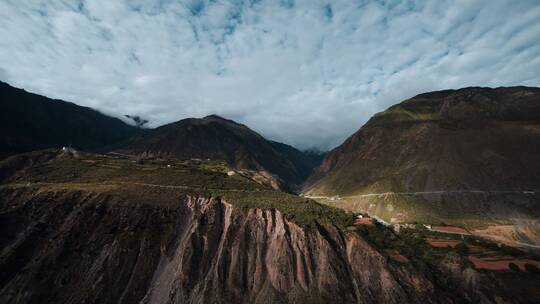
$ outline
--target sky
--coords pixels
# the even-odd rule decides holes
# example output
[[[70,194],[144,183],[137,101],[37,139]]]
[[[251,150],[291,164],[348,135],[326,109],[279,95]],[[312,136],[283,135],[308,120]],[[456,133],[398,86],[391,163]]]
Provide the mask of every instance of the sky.
[[[434,1],[300,0],[188,0],[1,0],[0,7],[0,80],[36,93],[92,107],[106,114],[120,117],[126,114],[137,115],[149,120],[151,128],[185,118],[217,114],[245,124],[266,137],[293,145],[301,149],[328,149],[337,146],[377,112],[422,92],[471,86],[508,86],[519,85],[540,86],[540,0],[438,0]]]

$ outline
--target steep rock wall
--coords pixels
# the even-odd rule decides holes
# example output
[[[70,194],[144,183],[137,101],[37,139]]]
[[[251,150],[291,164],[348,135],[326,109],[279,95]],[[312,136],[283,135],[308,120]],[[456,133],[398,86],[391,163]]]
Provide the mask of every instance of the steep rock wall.
[[[319,224],[309,227],[301,227],[287,220],[279,211],[258,209],[240,210],[218,199],[187,197],[168,207],[126,202],[116,197],[79,191],[35,191],[5,188],[0,190],[1,249],[0,254],[0,301],[6,303],[231,303],[329,303],[413,303],[450,302],[454,300],[441,295],[428,277],[405,263],[397,263],[386,258],[354,232],[344,232],[328,224]]]

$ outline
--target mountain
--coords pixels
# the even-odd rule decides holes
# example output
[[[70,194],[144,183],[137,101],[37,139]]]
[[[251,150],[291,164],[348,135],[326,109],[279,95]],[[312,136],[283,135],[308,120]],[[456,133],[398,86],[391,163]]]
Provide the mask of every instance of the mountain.
[[[301,184],[318,164],[317,159],[285,144],[269,141],[244,125],[215,115],[211,115],[203,118],[190,118],[156,128],[145,133],[128,143],[117,152],[148,156],[173,157],[180,159],[189,159],[194,158],[224,160],[231,166],[235,168],[251,170],[277,176],[285,184],[296,186]]]
[[[186,119],[154,129],[140,129],[148,122],[138,116],[125,115],[135,126],[128,125],[119,119],[107,116],[92,109],[64,101],[51,99],[15,88],[0,82],[0,91],[3,101],[0,116],[0,158],[23,152],[49,148],[68,146],[81,150],[102,152],[117,150],[124,153],[141,154],[147,156],[175,157],[184,159],[195,158],[207,158],[223,160],[235,168],[247,170],[243,174],[288,191],[297,188],[321,161],[316,155],[302,152],[288,145],[267,140],[244,125],[213,115],[200,119]]]
[[[340,202],[334,204],[351,210],[368,211],[392,222],[453,223],[477,228],[488,225],[505,224],[515,225],[514,237],[516,241],[540,244],[540,132],[540,89],[529,87],[484,88],[471,87],[457,90],[448,90],[421,94],[377,114],[341,145],[328,153],[319,168],[308,180],[305,193],[312,196],[341,196]]]
[[[213,160],[145,159],[67,151],[48,150],[15,155],[0,162],[0,232],[0,302],[5,303],[499,303],[503,302],[532,303],[539,301],[540,276],[534,272],[478,270],[461,254],[450,247],[434,250],[421,235],[421,231],[397,234],[382,225],[353,226],[354,215],[296,196],[273,190],[240,175],[228,175],[228,168]],[[473,242],[476,249],[482,244]]]
[[[312,173],[314,169],[320,165],[322,161],[324,156],[324,152],[310,151],[301,151],[289,145],[282,143],[274,141],[270,141],[273,148],[278,152],[284,155],[293,162],[300,172],[303,172],[302,177],[301,177],[303,181]],[[308,175],[304,174],[308,172]]]
[[[71,146],[78,149],[95,150],[116,144],[138,133],[139,129],[128,125],[116,118],[107,116],[92,109],[64,101],[51,99],[16,88],[0,81],[0,94],[2,101],[0,115],[0,157],[34,150],[54,147]]]

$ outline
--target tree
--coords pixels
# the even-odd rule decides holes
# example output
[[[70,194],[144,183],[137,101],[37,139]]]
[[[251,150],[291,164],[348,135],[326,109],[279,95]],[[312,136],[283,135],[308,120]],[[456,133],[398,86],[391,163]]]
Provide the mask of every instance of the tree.
[[[509,265],[508,265],[510,270],[517,272],[521,271],[520,270],[520,268],[514,263],[509,263]]]
[[[461,256],[462,255],[467,255],[469,253],[469,249],[467,245],[466,245],[463,241],[455,246],[455,248]]]
[[[534,274],[540,274],[540,269],[536,266],[532,264],[528,263],[527,262],[524,266],[526,271],[529,273]]]

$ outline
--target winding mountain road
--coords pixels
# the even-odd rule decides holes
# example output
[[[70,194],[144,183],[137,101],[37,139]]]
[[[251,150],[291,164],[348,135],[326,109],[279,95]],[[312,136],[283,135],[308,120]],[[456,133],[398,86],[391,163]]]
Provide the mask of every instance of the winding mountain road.
[[[536,191],[524,190],[519,191],[513,190],[451,190],[438,190],[434,191],[429,191],[407,192],[390,192],[372,193],[356,195],[348,196],[312,196],[306,195],[303,197],[314,199],[327,199],[331,200],[334,199],[347,198],[370,197],[376,197],[398,195],[406,196],[410,195],[443,194],[461,193],[482,194],[519,194],[534,195]]]

